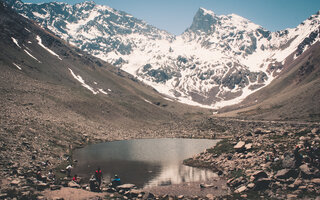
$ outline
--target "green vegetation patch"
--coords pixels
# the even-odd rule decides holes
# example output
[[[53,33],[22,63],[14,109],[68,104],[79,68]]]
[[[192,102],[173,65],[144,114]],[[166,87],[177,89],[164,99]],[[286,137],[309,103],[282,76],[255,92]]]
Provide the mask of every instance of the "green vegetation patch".
[[[244,171],[241,169],[233,171],[232,171],[230,175],[230,178],[233,178],[246,177]]]
[[[224,140],[219,141],[216,146],[210,149],[208,149],[208,152],[214,154],[218,155],[218,156],[222,154],[223,153],[234,153],[235,151],[232,144],[226,139],[222,139]]]

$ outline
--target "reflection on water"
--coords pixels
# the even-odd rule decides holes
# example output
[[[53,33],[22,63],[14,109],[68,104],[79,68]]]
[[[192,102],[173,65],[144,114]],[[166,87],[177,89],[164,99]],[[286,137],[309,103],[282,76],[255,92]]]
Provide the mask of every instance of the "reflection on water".
[[[176,184],[187,182],[206,181],[212,178],[217,176],[216,174],[208,170],[200,169],[187,166],[183,165],[172,165],[168,166],[162,166],[161,172],[157,175],[157,177],[147,182],[144,186],[145,187]]]
[[[140,188],[152,186],[176,184],[184,182],[204,181],[217,176],[211,171],[184,166],[182,163],[183,160],[201,152],[210,147],[214,146],[217,140],[191,139],[141,139],[139,140],[118,141],[92,145],[75,151],[73,157],[79,161],[74,170],[78,175],[87,179],[92,175],[98,166],[102,169],[104,180],[108,182],[115,173],[119,175],[123,183],[132,183],[136,185]]]

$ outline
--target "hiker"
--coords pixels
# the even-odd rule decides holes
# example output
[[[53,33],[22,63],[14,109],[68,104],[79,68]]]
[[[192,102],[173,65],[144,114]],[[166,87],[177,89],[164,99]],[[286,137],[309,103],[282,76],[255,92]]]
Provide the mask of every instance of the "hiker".
[[[66,167],[67,177],[71,177],[71,171],[72,167],[73,166],[69,165]]]
[[[98,192],[99,190],[98,185],[96,179],[94,175],[93,174],[89,180],[89,183],[90,191],[94,192]]]
[[[98,167],[98,168],[95,172],[95,178],[98,183],[99,189],[101,185],[102,176],[102,173],[100,167]]]
[[[78,178],[77,174],[75,174],[72,180],[76,183],[79,184],[80,183],[80,179]]]
[[[122,184],[121,183],[119,176],[118,178],[118,175],[115,175],[113,180],[111,182],[111,187],[117,188],[116,187]]]

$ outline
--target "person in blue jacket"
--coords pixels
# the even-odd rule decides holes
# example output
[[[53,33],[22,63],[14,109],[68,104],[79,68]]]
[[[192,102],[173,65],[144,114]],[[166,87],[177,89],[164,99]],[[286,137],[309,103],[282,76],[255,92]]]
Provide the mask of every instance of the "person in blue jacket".
[[[121,181],[119,177],[117,176],[119,175],[115,175],[111,182],[112,183],[112,187],[118,187],[116,186],[121,185]]]

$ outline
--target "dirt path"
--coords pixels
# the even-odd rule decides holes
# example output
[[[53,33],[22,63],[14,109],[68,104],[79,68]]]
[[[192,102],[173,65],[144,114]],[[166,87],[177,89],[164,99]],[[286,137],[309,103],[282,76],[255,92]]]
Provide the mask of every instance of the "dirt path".
[[[103,197],[107,194],[103,193],[97,193],[75,188],[64,187],[59,190],[52,191],[50,190],[46,190],[42,192],[43,196],[49,200],[51,200],[57,198],[62,198],[65,200],[81,200],[94,199],[97,197]]]

